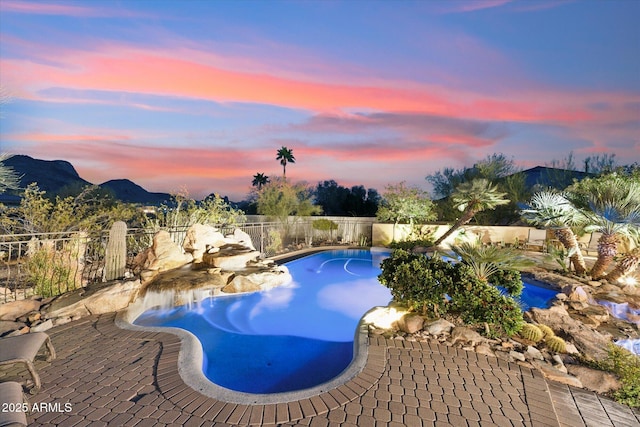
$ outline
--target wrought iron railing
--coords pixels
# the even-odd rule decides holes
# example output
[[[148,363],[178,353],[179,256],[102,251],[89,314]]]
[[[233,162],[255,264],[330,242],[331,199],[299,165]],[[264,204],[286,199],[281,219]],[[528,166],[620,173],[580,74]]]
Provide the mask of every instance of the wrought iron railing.
[[[0,303],[39,295],[45,298],[80,288],[103,280],[106,248],[109,230],[92,233],[72,232],[21,234],[0,235]],[[327,241],[327,236],[313,229],[313,222],[317,217],[293,218],[287,225],[275,222],[260,222],[218,227],[223,234],[230,234],[237,228],[248,234],[255,248],[266,257],[274,256],[283,246],[293,249]],[[371,241],[371,221],[363,221],[356,218],[331,218],[338,226],[331,236],[333,243],[368,245]],[[126,276],[133,277],[134,257],[151,246],[156,230],[142,229],[129,229],[126,234],[127,258]],[[183,246],[188,226],[167,229],[176,244]]]

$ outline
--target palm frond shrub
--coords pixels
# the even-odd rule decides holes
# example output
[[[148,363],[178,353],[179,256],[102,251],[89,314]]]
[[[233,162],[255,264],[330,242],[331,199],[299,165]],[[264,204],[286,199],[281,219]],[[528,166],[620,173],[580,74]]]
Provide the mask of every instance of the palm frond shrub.
[[[522,293],[523,285],[519,270],[534,265],[534,262],[523,255],[521,251],[511,247],[501,247],[493,245],[482,245],[480,241],[474,242],[465,242],[451,247],[454,256],[460,259],[462,263],[468,265],[477,279],[481,281],[505,288],[512,296],[518,296]]]

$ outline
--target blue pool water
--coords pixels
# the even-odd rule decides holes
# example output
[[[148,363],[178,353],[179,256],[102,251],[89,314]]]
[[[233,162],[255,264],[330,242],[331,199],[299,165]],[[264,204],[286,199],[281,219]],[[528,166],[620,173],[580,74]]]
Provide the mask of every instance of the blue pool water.
[[[519,303],[522,310],[526,311],[533,307],[542,308],[548,308],[551,301],[559,291],[541,285],[537,285],[524,279],[523,282],[523,290],[521,296],[516,299]]]
[[[391,299],[390,291],[376,281],[380,272],[379,263],[390,253],[359,250],[324,251],[286,264],[293,278],[291,285],[257,293],[210,298],[189,309],[183,306],[168,310],[148,310],[135,320],[135,325],[175,327],[185,329],[197,336],[203,347],[204,358],[203,369],[205,376],[214,383],[233,390],[251,393],[273,393],[305,389],[330,380],[340,374],[353,359],[353,343],[357,325],[364,314],[374,306],[387,305]]]
[[[140,326],[178,327],[191,332],[199,339],[203,349],[203,371],[206,377],[216,384],[232,390],[250,393],[274,393],[306,389],[321,384],[338,376],[352,362],[355,335],[358,323],[364,314],[374,306],[387,306],[392,297],[389,290],[378,282],[381,261],[389,255],[389,251],[338,250],[319,253],[285,263],[294,280],[290,285],[256,293],[209,298],[192,307],[182,306],[171,309],[153,309],[145,312],[133,322]],[[521,298],[523,307],[547,307],[549,299],[555,295],[555,291],[526,284]]]

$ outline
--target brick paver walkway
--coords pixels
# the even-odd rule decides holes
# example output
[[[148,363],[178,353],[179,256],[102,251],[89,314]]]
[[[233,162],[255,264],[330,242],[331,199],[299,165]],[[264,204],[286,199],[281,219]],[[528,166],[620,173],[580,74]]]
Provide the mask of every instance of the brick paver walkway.
[[[48,331],[58,352],[58,358],[52,362],[36,361],[43,384],[41,391],[30,399],[31,404],[44,405],[28,416],[33,426],[208,426],[212,425],[411,426],[490,426],[640,426],[640,413],[588,392],[545,381],[538,372],[515,364],[431,342],[422,343],[371,337],[368,360],[364,370],[349,382],[329,392],[295,402],[263,405],[246,405],[226,403],[207,397],[185,385],[178,373],[179,339],[172,334],[122,330],[114,324],[114,314],[83,319]],[[0,381],[29,378],[25,371],[1,369]]]

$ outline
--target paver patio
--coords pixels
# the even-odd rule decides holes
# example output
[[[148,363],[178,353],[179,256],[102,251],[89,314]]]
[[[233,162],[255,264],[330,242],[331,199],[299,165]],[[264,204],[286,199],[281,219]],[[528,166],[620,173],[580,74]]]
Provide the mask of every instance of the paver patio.
[[[36,366],[41,374],[42,390],[29,403],[44,405],[29,416],[32,426],[58,425],[63,426],[207,426],[211,425],[414,426],[489,426],[640,426],[640,413],[589,392],[546,381],[538,372],[516,364],[432,342],[422,343],[371,337],[368,360],[364,370],[349,382],[333,390],[310,398],[288,403],[243,405],[222,402],[206,396],[184,384],[178,372],[179,339],[173,334],[123,330],[114,325],[115,314],[86,318],[48,330],[59,357],[51,362],[36,360]],[[16,368],[0,370],[0,381],[29,378],[25,371]]]

